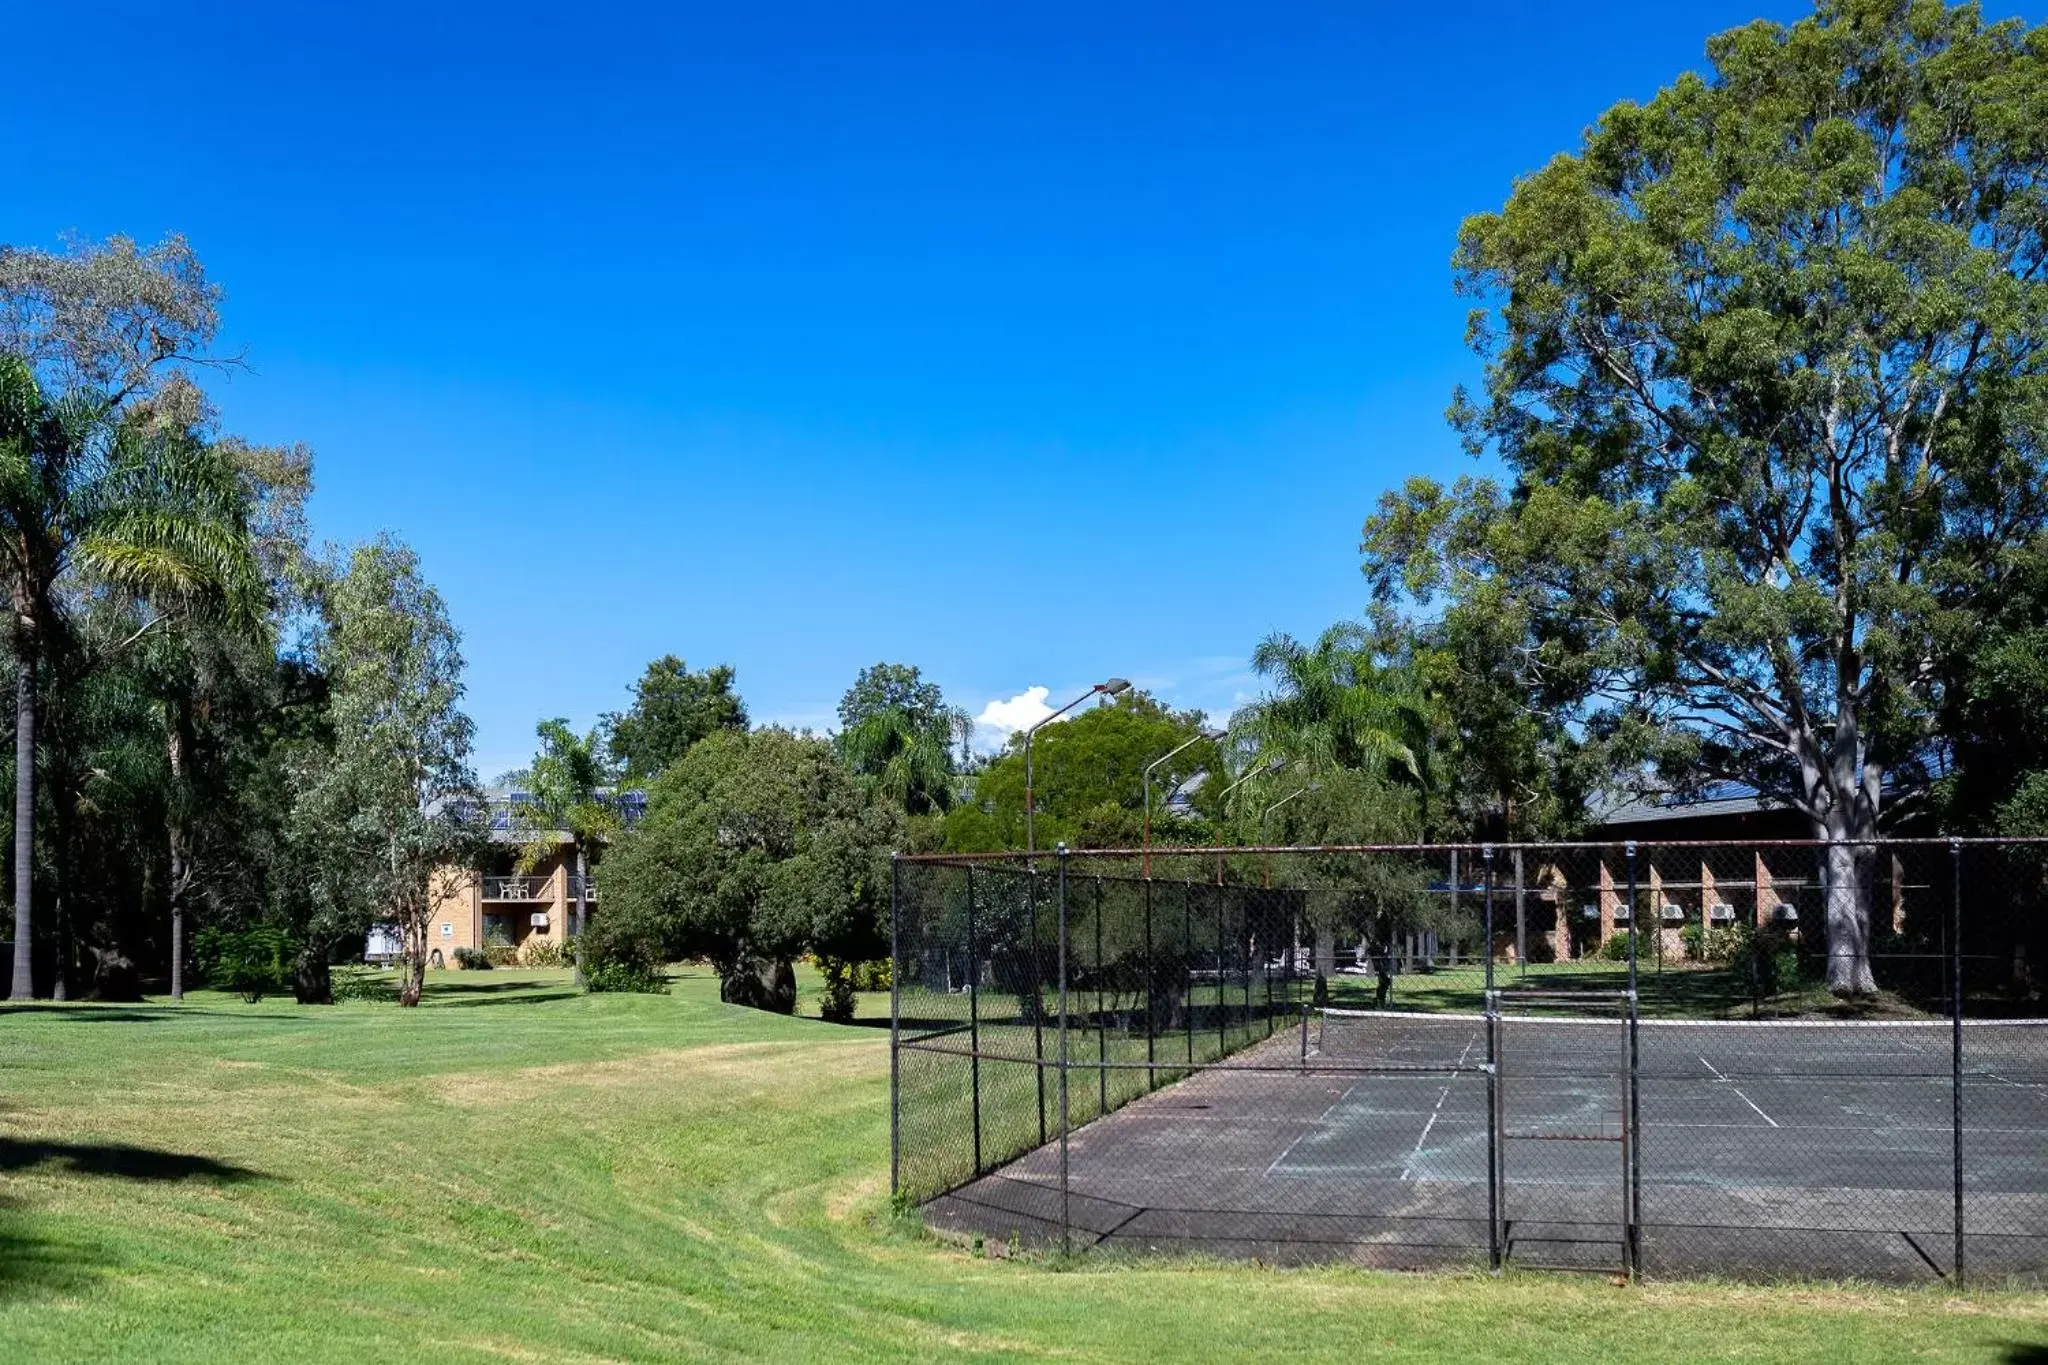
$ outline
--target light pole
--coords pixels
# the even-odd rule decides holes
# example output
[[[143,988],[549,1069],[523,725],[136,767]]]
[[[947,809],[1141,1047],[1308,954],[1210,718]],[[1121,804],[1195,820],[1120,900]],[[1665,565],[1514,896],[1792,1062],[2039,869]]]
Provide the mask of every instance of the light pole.
[[[1236,780],[1229,784],[1218,796],[1219,809],[1231,793],[1255,776],[1277,773],[1291,764],[1292,759],[1273,754],[1265,764],[1254,765]],[[1224,875],[1224,854],[1219,851],[1217,855],[1217,884],[1222,886]]]
[[[1027,856],[1035,855],[1035,837],[1032,741],[1037,730],[1092,697],[1099,695],[1114,696],[1128,689],[1130,685],[1126,679],[1113,677],[1095,685],[1087,692],[1028,727],[1025,732],[1026,788],[1025,795],[1027,834]]]
[[[1151,822],[1151,790],[1152,774],[1156,768],[1198,742],[1204,740],[1219,742],[1228,736],[1226,731],[1209,729],[1201,731],[1196,735],[1155,760],[1144,769],[1143,875],[1149,878],[1150,872],[1149,858]]]
[[[1260,818],[1259,841],[1262,846],[1266,844],[1266,823],[1271,814],[1282,806],[1302,795],[1319,791],[1322,783],[1312,781],[1274,802],[1263,810]],[[1270,862],[1271,856],[1270,852],[1264,855],[1264,884],[1270,888]]]

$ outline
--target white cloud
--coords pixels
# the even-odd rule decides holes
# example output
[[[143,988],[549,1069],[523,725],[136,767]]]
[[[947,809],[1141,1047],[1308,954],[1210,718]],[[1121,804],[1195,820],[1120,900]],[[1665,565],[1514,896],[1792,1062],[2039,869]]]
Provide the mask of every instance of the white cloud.
[[[976,729],[974,739],[976,747],[989,751],[999,750],[1012,734],[1045,719],[1053,711],[1048,703],[1049,687],[1033,686],[1012,697],[988,701],[975,718]]]

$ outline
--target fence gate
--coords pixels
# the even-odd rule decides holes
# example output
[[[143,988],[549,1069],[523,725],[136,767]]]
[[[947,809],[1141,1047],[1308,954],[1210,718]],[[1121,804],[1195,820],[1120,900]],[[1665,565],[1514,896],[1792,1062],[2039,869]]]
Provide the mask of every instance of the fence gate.
[[[1526,1268],[1633,1275],[1639,1263],[1639,1223],[1635,1014],[1633,993],[1502,989],[1487,993],[1487,1023],[1492,1069],[1494,1260]]]

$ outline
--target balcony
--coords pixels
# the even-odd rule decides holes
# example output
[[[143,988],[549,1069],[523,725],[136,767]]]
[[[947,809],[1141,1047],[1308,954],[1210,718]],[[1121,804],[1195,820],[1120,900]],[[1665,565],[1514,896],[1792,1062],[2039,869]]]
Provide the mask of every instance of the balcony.
[[[516,902],[553,901],[556,879],[552,876],[487,876],[482,879],[482,899],[486,901]]]
[[[577,895],[579,886],[584,888],[586,901],[595,902],[599,895],[597,879],[594,874],[586,878],[580,878],[572,874],[566,877],[565,897],[573,901]]]

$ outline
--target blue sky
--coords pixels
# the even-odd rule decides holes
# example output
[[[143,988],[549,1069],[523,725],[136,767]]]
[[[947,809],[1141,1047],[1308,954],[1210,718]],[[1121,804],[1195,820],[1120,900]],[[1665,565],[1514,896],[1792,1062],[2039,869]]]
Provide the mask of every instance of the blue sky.
[[[614,6],[42,5],[10,16],[10,49],[65,58],[11,63],[0,97],[11,162],[0,241],[52,245],[60,234],[188,235],[228,293],[226,342],[250,367],[215,386],[228,428],[317,450],[316,533],[345,541],[388,528],[416,545],[463,632],[482,773],[523,760],[545,715],[591,724],[657,654],[733,664],[755,719],[822,726],[858,667],[883,659],[916,663],[973,711],[1043,686],[1057,701],[1112,673],[1221,713],[1256,687],[1243,661],[1266,632],[1309,634],[1364,605],[1357,531],[1378,494],[1416,472],[1449,477],[1471,467],[1441,419],[1453,383],[1475,376],[1447,266],[1457,224],[1575,139],[1597,113],[1699,64],[1709,32],[1801,5],[1703,2],[1452,5]]]

